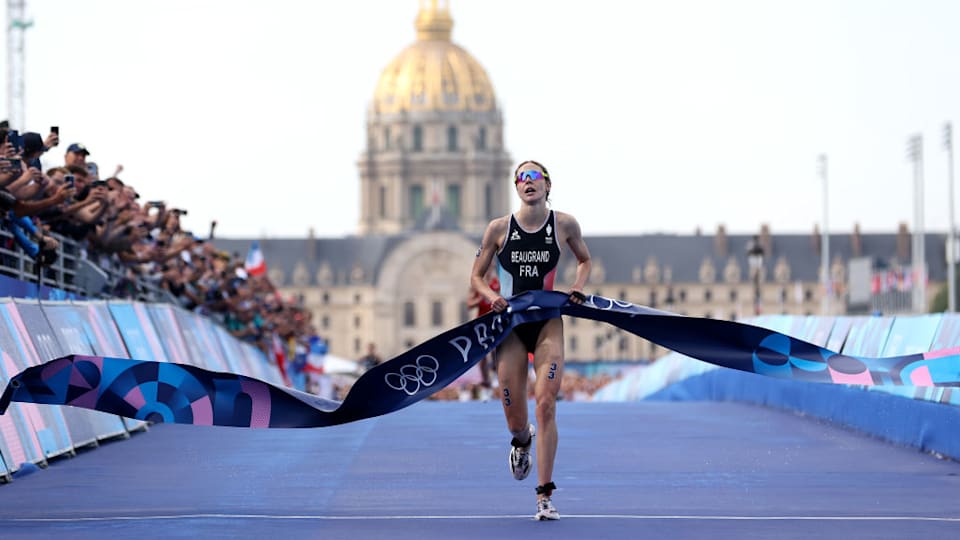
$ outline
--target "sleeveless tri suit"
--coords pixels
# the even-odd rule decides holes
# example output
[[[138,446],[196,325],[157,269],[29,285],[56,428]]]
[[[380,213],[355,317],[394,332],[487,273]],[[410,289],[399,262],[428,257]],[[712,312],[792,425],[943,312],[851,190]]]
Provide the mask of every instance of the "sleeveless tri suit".
[[[536,231],[526,231],[519,224],[514,215],[510,215],[510,223],[502,246],[496,257],[498,275],[500,283],[500,294],[505,298],[530,290],[553,290],[560,254],[559,241],[557,237],[555,212],[551,210],[543,224]],[[514,331],[524,344],[528,352],[534,351],[540,330],[547,321],[518,326]]]

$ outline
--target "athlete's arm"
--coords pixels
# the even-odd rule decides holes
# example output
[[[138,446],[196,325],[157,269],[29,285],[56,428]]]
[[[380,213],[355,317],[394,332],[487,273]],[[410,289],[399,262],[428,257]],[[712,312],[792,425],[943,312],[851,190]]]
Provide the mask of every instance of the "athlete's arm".
[[[483,236],[482,242],[473,266],[471,276],[471,286],[491,304],[494,311],[503,312],[508,306],[507,301],[489,286],[485,279],[486,271],[500,247],[500,243],[505,235],[506,218],[499,218],[490,222]]]
[[[566,237],[566,242],[577,260],[576,275],[574,283],[570,288],[570,292],[577,292],[583,295],[583,289],[588,281],[591,269],[591,258],[585,242],[582,236],[581,229],[577,221],[572,215],[564,213],[558,213],[558,224]],[[571,302],[580,303],[583,301],[575,296],[571,296]]]

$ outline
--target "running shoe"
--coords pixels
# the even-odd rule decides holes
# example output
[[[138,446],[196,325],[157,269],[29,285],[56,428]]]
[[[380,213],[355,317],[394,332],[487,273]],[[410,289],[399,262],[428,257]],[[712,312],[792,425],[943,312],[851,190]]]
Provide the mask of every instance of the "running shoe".
[[[536,520],[542,521],[549,520],[556,520],[560,519],[560,515],[552,503],[550,498],[539,498],[537,504],[537,512],[534,516]]]
[[[530,474],[532,460],[531,457],[531,449],[536,431],[534,424],[528,424],[529,440],[526,444],[522,446],[515,436],[510,443],[512,447],[509,456],[509,466],[514,478],[519,481],[524,479]]]

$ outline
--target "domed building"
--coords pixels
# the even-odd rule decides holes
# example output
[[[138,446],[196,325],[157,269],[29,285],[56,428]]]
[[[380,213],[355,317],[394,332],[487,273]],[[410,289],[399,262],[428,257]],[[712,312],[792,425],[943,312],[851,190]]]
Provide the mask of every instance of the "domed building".
[[[503,147],[503,122],[492,84],[485,70],[475,58],[451,40],[453,22],[447,5],[424,1],[415,22],[416,41],[398,54],[381,73],[367,116],[367,146],[358,163],[360,174],[361,206],[359,230],[361,234],[395,234],[414,229],[457,229],[469,234],[481,234],[491,218],[508,213],[512,186],[509,180],[511,159]]]
[[[475,58],[452,41],[453,22],[447,2],[422,0],[414,24],[417,37],[382,70],[366,115],[367,144],[358,161],[361,208],[357,235],[340,238],[293,238],[259,239],[271,280],[283,294],[300,296],[313,314],[318,332],[329,341],[331,354],[358,359],[372,342],[386,359],[473,317],[466,305],[470,270],[486,224],[494,217],[508,214],[513,196],[512,160],[503,144],[503,117],[489,75]],[[819,285],[821,233],[775,235],[764,224],[757,235],[728,235],[721,224],[714,234],[607,236],[586,236],[593,263],[589,292],[688,315],[733,319],[763,314],[819,314],[825,304],[832,315],[880,309],[889,314],[906,310],[910,292],[881,284],[872,292],[869,283],[888,283],[890,275],[901,275],[909,260],[909,232],[903,224],[895,234],[831,234],[830,241],[831,300],[824,302],[825,289]],[[652,359],[666,351],[644,340],[596,322],[568,318],[564,333],[566,358],[573,361]],[[927,234],[930,291],[944,281],[945,253],[942,235]],[[556,287],[563,291],[574,279],[573,256],[561,257]],[[218,248],[245,254],[253,239],[216,239]]]

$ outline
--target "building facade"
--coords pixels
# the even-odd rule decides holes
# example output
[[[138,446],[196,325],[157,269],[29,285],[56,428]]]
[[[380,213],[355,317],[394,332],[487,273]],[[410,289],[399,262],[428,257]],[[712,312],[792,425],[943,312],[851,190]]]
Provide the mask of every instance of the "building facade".
[[[451,40],[453,21],[445,2],[423,1],[415,21],[416,41],[397,55],[382,72],[367,114],[367,144],[358,161],[361,208],[356,237],[259,239],[272,281],[284,295],[300,296],[314,314],[317,330],[329,341],[332,354],[357,359],[371,342],[386,359],[473,317],[466,307],[470,271],[484,228],[490,219],[510,212],[512,160],[503,143],[503,117],[491,82],[479,62]],[[870,289],[871,298],[863,303],[862,280],[875,281],[877,273],[901,275],[910,258],[908,232],[903,224],[895,234],[830,234],[830,286],[820,285],[820,233],[776,235],[762,225],[756,235],[728,235],[721,225],[713,234],[672,235],[586,236],[594,265],[588,291],[686,315],[734,319],[774,313],[805,314],[870,312],[882,293],[894,299],[907,288],[902,280]],[[565,324],[566,355],[571,360],[649,360],[666,352],[643,340],[594,321],[568,319]],[[945,278],[945,234],[927,234],[928,302]],[[556,287],[562,290],[573,281],[574,263],[569,256],[562,258]],[[219,248],[244,254],[253,239],[217,239]],[[888,311],[904,307],[895,302],[883,305]],[[863,268],[866,263],[870,276],[850,270]]]

